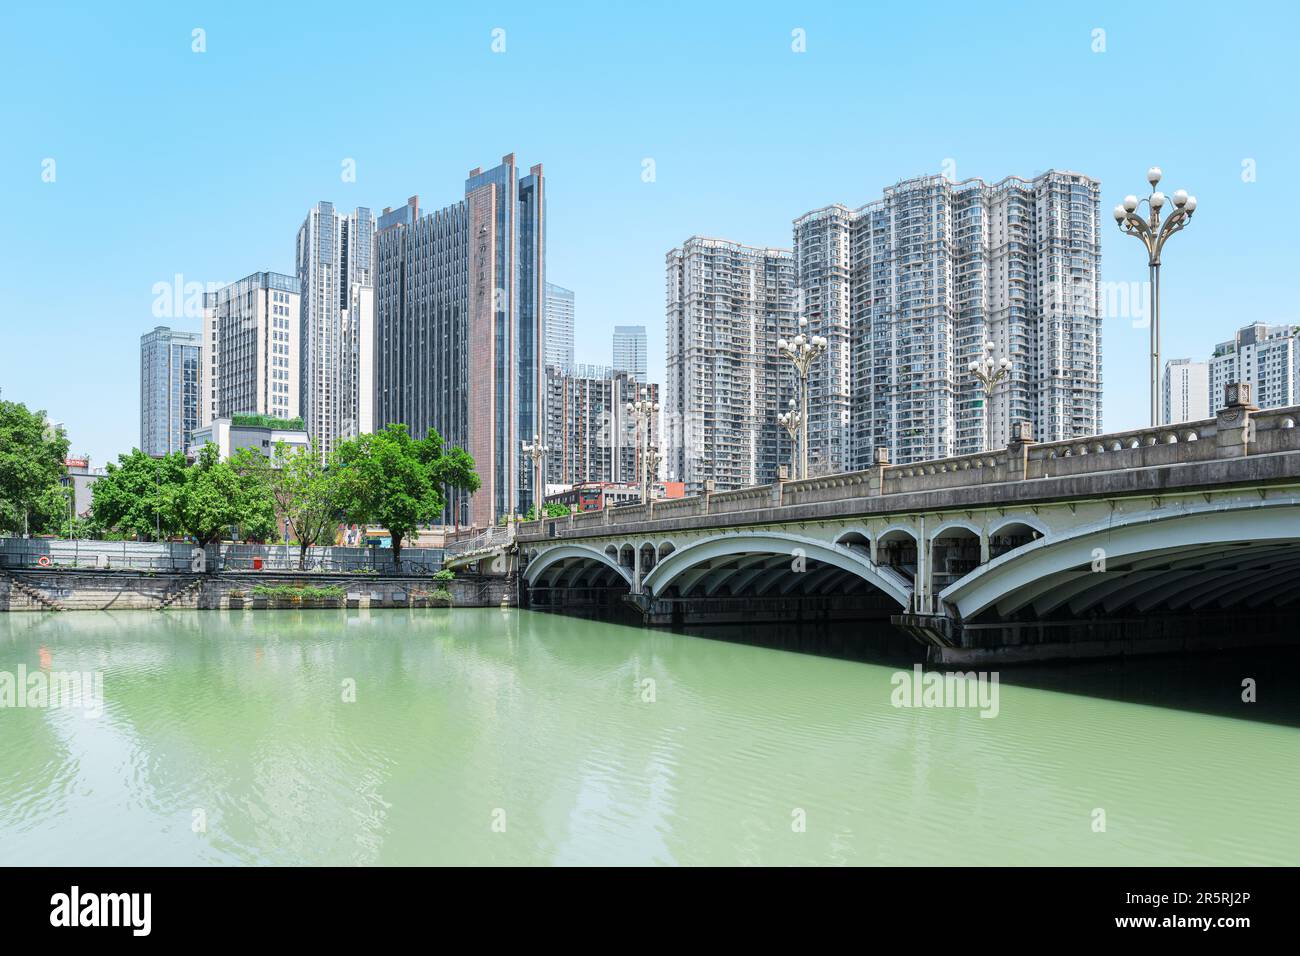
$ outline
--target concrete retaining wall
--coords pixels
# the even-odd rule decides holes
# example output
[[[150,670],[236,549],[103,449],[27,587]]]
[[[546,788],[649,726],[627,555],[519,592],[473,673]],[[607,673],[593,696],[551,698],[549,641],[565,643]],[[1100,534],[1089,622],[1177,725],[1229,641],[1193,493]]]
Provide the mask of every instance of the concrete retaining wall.
[[[152,573],[135,571],[0,570],[0,611],[105,610],[133,610],[169,608],[187,609],[268,609],[303,607],[437,607],[431,593],[439,586],[428,579],[361,574],[325,574],[295,575],[282,573],[228,574]],[[453,607],[514,606],[517,597],[513,580],[501,577],[460,576],[446,587],[453,594]],[[343,598],[311,600],[298,604],[254,595],[256,585],[275,586],[281,585],[338,586],[345,592]]]

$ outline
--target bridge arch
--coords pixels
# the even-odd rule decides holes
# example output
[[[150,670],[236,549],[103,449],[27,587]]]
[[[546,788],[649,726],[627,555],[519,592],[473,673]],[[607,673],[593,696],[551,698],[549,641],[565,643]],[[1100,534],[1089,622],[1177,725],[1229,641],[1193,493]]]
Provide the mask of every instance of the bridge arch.
[[[1109,612],[1131,607],[1142,613],[1162,604],[1172,607],[1206,598],[1206,588],[1212,587],[1213,600],[1230,602],[1266,593],[1270,580],[1279,596],[1300,590],[1300,573],[1295,550],[1300,540],[1300,497],[1288,497],[1253,501],[1205,502],[1111,517],[1063,533],[1049,534],[992,560],[941,591],[939,598],[957,610],[964,621],[995,607],[1000,615],[1012,614],[1032,604],[1037,613],[1049,613],[1066,604],[1077,613],[1100,604]]]
[[[982,529],[980,525],[970,519],[954,518],[942,522],[930,531],[928,536],[931,543],[955,529],[963,529],[969,532],[977,538],[981,535]]]
[[[529,587],[536,587],[544,582],[555,581],[566,572],[584,564],[589,568],[594,565],[612,572],[631,588],[632,580],[629,571],[607,553],[584,545],[567,544],[544,550],[539,556],[529,563],[524,572],[524,576]]]
[[[681,547],[659,563],[643,580],[643,589],[658,598],[675,586],[684,597],[699,587],[711,595],[726,587],[734,594],[741,590],[758,595],[796,591],[803,594],[828,593],[849,579],[857,579],[889,596],[902,607],[908,606],[912,591],[905,578],[886,569],[881,569],[860,553],[820,540],[783,532],[733,532],[705,538]],[[796,572],[795,563],[806,560],[807,568]]]

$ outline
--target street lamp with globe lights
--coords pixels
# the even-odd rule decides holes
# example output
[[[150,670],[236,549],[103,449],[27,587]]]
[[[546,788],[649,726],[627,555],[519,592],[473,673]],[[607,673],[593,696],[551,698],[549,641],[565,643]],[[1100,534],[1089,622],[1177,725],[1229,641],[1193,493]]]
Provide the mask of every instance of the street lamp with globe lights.
[[[804,316],[798,319],[799,332],[793,340],[788,341],[782,338],[777,343],[778,351],[791,359],[800,380],[800,439],[799,443],[800,463],[798,478],[806,478],[808,469],[808,374],[814,360],[827,350],[827,340],[820,336],[809,336],[806,331],[808,323]]]
[[[985,341],[982,358],[969,362],[968,371],[981,383],[984,393],[983,407],[984,429],[983,451],[990,451],[993,444],[991,407],[993,394],[998,385],[1008,377],[1012,368],[1012,361],[1006,357],[996,360],[992,357],[996,345],[991,341]]]
[[[544,517],[543,512],[542,462],[549,451],[548,447],[540,442],[539,437],[536,433],[531,443],[526,442],[522,444],[523,453],[533,461],[535,478],[534,511],[534,519],[540,521]]]
[[[790,477],[793,478],[797,477],[796,470],[797,465],[796,456],[798,439],[802,416],[797,409],[795,399],[790,399],[788,405],[788,411],[777,415],[778,424],[787,432],[791,440],[791,454]]]
[[[1130,194],[1113,211],[1116,222],[1124,233],[1138,238],[1147,250],[1150,276],[1150,414],[1152,427],[1161,424],[1159,378],[1160,347],[1159,282],[1162,249],[1169,236],[1185,228],[1197,206],[1197,199],[1183,190],[1176,190],[1170,198],[1155,188],[1163,176],[1161,168],[1153,166],[1148,169],[1147,178],[1152,190],[1150,196],[1140,201],[1137,196]],[[1172,199],[1174,209],[1162,223],[1161,211],[1168,199]],[[1149,216],[1144,219],[1137,211],[1143,202],[1147,203]]]
[[[651,433],[650,422],[652,417],[660,412],[660,404],[649,399],[644,389],[638,399],[627,403],[626,409],[629,414],[635,416],[637,426],[639,467],[641,486],[641,496],[643,504],[649,500],[649,486]],[[657,463],[659,457],[656,452],[655,458]]]

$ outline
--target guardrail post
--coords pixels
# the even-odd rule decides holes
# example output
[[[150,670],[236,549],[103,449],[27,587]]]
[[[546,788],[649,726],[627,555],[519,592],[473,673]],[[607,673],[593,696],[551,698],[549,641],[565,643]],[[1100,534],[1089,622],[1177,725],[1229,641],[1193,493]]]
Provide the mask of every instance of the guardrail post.
[[[1249,453],[1249,446],[1255,438],[1252,414],[1260,410],[1250,402],[1250,383],[1230,383],[1225,386],[1225,407],[1218,412],[1216,418],[1216,453],[1218,458],[1246,457]]]

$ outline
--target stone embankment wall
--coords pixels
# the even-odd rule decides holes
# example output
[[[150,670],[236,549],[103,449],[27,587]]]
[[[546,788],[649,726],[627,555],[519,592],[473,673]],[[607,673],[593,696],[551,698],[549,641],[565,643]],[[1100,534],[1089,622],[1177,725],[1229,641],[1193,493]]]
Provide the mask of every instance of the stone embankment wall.
[[[230,574],[154,573],[134,571],[11,570],[0,570],[0,611],[191,609],[272,609],[296,607],[440,607],[431,594],[440,586],[426,577],[361,574],[318,574],[264,573]],[[444,586],[453,595],[453,607],[485,607],[514,606],[517,592],[513,581],[502,577],[461,576]],[[344,593],[342,598],[310,599],[297,603],[253,594],[258,585],[272,586],[340,587]]]

